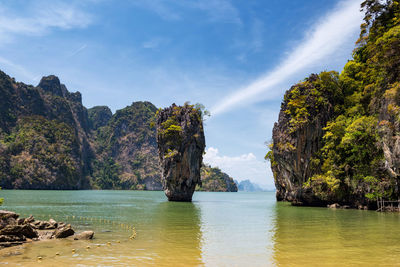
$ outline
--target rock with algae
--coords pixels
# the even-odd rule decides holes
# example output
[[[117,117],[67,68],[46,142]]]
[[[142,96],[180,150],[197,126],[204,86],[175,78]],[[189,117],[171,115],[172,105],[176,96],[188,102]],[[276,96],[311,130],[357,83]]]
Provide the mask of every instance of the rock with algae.
[[[201,183],[200,174],[200,170],[202,163],[202,157],[205,147],[205,140],[202,119],[202,112],[200,108],[187,104],[180,106],[174,105],[158,111],[157,116],[157,135],[158,151],[161,165],[163,189],[169,201],[191,201],[196,185]]]

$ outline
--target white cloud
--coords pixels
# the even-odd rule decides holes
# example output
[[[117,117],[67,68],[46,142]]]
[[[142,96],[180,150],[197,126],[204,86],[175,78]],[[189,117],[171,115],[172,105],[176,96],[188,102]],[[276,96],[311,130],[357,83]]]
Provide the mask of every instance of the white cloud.
[[[203,159],[205,163],[210,165],[213,167],[218,167],[236,180],[240,181],[248,179],[258,184],[262,185],[267,186],[271,189],[273,188],[273,180],[272,175],[269,169],[269,164],[263,160],[259,160],[253,153],[243,154],[238,156],[232,157],[220,155],[217,148],[210,147],[206,149],[206,153]]]
[[[0,4],[0,44],[12,41],[16,36],[33,35],[42,35],[47,33],[52,29],[56,28],[66,30],[74,28],[83,28],[89,25],[92,19],[90,15],[81,10],[76,6],[69,4],[65,4],[61,2],[42,3],[38,2],[32,5],[27,5],[26,10],[13,10]]]
[[[211,109],[211,114],[216,115],[225,112],[236,106],[252,103],[271,97],[276,97],[278,92],[272,92],[275,87],[284,82],[298,72],[320,61],[329,60],[329,57],[341,48],[343,44],[358,32],[359,26],[362,20],[362,15],[359,9],[361,0],[355,0],[353,1],[341,1],[338,5],[332,12],[326,15],[314,25],[313,29],[299,45],[274,69],[261,77],[247,86],[238,90],[218,103]],[[281,92],[279,89],[279,96]]]

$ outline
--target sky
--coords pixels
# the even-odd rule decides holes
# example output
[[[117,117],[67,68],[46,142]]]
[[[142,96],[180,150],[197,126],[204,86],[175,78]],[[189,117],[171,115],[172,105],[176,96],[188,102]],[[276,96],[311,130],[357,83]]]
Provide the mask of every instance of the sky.
[[[318,73],[325,70],[335,70],[340,72],[345,63],[350,59],[363,17],[359,7],[361,0],[267,0],[128,0],[124,1],[100,0],[61,1],[55,0],[1,0],[0,5],[0,69],[23,83],[37,85],[42,76],[56,74],[71,92],[80,91],[83,97],[83,104],[88,108],[98,105],[108,105],[114,112],[129,105],[135,101],[150,101],[158,107],[166,107],[173,103],[182,104],[187,101],[203,104],[212,114],[205,123],[206,149],[204,162],[218,167],[238,181],[249,179],[267,189],[274,189],[272,172],[264,157],[268,150],[267,145],[271,140],[273,124],[277,121],[280,107],[285,91],[312,73]]]

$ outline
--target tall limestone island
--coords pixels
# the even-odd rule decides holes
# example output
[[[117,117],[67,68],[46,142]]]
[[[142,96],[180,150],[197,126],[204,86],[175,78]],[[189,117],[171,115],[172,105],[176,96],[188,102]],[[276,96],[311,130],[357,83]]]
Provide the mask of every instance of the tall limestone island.
[[[323,72],[311,75],[303,81],[291,87],[285,94],[278,120],[273,129],[273,142],[266,157],[270,159],[277,190],[277,199],[289,201],[297,205],[305,205],[322,206],[336,204],[356,208],[385,210],[392,207],[392,203],[397,203],[400,197],[400,0],[367,0],[360,4],[365,14],[360,36],[353,54],[353,59],[347,62],[340,74],[336,72]]]
[[[191,201],[195,189],[197,184],[201,185],[200,170],[202,163],[202,157],[205,147],[205,140],[202,119],[202,113],[201,109],[189,104],[182,106],[173,105],[157,112],[157,136],[158,150],[162,171],[162,181],[164,191],[169,201]]]

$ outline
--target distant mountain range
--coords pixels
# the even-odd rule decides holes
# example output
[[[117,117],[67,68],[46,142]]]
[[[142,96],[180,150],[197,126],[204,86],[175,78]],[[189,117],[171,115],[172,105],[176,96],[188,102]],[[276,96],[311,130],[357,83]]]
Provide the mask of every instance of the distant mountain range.
[[[19,82],[0,71],[0,187],[10,189],[113,189],[162,190],[161,175],[158,159],[155,129],[150,126],[158,109],[151,102],[135,102],[113,114],[107,106],[97,106],[87,110],[82,104],[82,98],[79,92],[72,93],[53,75],[42,78],[37,87]],[[197,189],[205,191],[238,191],[233,179],[217,168],[204,166],[202,172],[203,186]]]
[[[236,181],[234,182],[236,183],[238,187],[238,191],[253,192],[270,191],[263,188],[257,184],[255,183],[253,183],[249,180],[244,180],[240,182]]]

